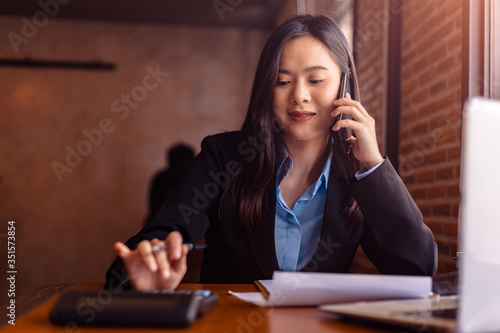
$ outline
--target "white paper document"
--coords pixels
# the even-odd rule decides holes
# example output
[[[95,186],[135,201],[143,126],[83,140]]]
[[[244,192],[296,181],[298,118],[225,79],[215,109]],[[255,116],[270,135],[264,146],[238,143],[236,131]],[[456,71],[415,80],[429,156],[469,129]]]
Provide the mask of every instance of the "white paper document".
[[[270,306],[276,307],[285,306],[315,306],[325,304],[342,303],[391,299],[416,298],[426,298],[431,294],[432,282],[431,276],[406,276],[384,275],[331,273],[287,272],[276,271],[273,275],[273,279],[258,281],[268,290],[268,297],[259,292],[241,293],[229,292],[240,299],[263,307]]]

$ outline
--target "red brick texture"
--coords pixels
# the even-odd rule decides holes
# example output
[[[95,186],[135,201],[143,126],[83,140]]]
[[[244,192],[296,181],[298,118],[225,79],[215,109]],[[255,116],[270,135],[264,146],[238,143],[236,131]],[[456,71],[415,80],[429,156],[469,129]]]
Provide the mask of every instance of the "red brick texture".
[[[387,71],[384,62],[388,24],[385,14],[395,10],[402,10],[402,75],[401,82],[402,98],[400,128],[400,140],[399,171],[407,187],[424,215],[424,221],[432,230],[439,248],[439,273],[455,270],[454,256],[457,250],[457,235],[461,138],[461,114],[462,0],[404,0],[401,7],[390,7],[388,1],[358,0],[355,49],[357,66],[364,94],[364,106],[376,120],[378,135],[384,134],[384,93]],[[369,271],[373,269],[365,259],[357,259],[352,271]],[[382,138],[378,140],[383,152],[385,143]]]
[[[403,2],[402,58],[402,104],[400,128],[400,173],[409,190],[423,213],[425,222],[432,230],[439,247],[439,273],[455,269],[454,257],[457,250],[457,233],[459,194],[461,129],[462,1],[456,0],[408,0]]]
[[[368,1],[358,1],[358,23],[355,35],[354,51],[361,93],[361,101],[366,109],[375,120],[377,128],[377,139],[382,150],[384,150],[384,146],[385,100],[384,91],[386,87],[385,72],[385,60],[386,52],[384,48],[386,38],[384,35],[388,21],[387,11],[384,5],[384,1]]]
[[[354,27],[355,31],[354,53],[361,93],[361,101],[364,107],[376,121],[377,139],[382,153],[385,154],[385,144],[384,140],[385,126],[385,92],[387,84],[386,79],[386,37],[389,20],[388,9],[384,1],[358,0],[356,16],[357,16],[357,26]],[[349,271],[356,273],[373,273],[377,271],[360,248]]]

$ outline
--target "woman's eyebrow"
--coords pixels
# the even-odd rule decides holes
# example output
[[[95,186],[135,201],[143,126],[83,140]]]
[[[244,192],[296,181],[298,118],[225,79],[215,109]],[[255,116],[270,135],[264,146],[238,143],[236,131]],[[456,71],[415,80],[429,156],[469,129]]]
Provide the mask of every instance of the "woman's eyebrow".
[[[309,72],[312,72],[318,70],[329,70],[325,67],[323,66],[312,66],[307,68],[303,71],[307,73]]]
[[[328,70],[326,67],[317,65],[319,66],[314,66],[308,67],[303,70],[304,73],[307,73],[312,72],[318,70]],[[289,70],[280,68],[278,71],[279,73],[286,74],[291,74],[291,72]]]

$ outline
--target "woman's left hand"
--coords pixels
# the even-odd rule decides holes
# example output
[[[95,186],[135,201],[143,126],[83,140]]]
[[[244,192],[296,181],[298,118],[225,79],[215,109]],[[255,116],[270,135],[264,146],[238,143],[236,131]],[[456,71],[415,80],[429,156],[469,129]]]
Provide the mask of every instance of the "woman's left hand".
[[[336,109],[330,114],[335,118],[340,114],[350,114],[354,120],[350,119],[344,119],[336,122],[332,128],[333,131],[337,131],[343,128],[351,128],[356,136],[346,140],[351,145],[353,153],[356,159],[360,161],[367,170],[371,169],[379,163],[384,161],[378,147],[375,128],[375,121],[358,101],[352,100],[349,94],[346,94],[346,97],[339,99],[334,102]]]

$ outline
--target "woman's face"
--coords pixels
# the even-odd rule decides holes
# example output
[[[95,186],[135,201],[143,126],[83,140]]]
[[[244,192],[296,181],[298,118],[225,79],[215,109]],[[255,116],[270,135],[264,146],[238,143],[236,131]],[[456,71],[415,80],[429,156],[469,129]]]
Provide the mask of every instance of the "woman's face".
[[[278,81],[275,88],[273,102],[274,114],[279,125],[283,130],[282,134],[285,140],[293,140],[304,141],[314,139],[323,140],[328,134],[334,121],[330,114],[334,110],[333,103],[337,98],[340,84],[341,73],[339,68],[331,56],[327,48],[318,40],[309,36],[294,38],[286,43],[282,52],[279,67]]]

